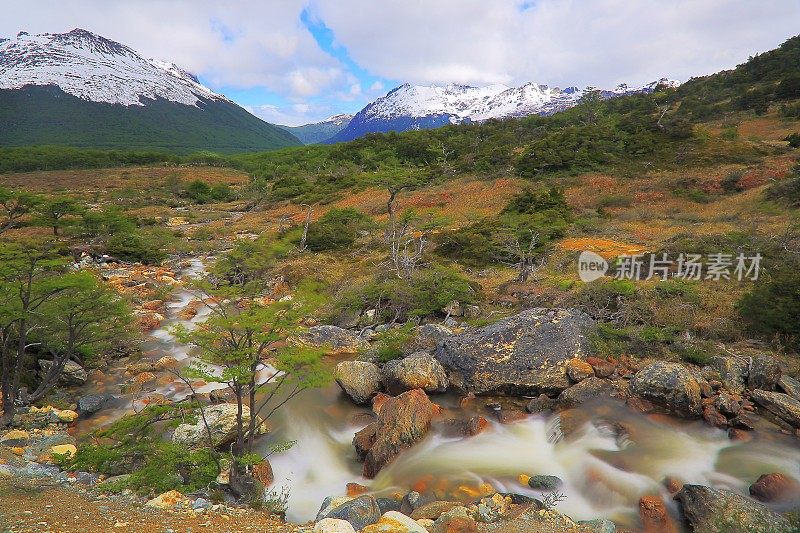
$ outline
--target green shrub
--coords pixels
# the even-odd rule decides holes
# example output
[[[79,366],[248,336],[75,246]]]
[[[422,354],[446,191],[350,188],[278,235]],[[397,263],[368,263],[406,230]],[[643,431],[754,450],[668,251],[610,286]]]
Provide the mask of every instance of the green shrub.
[[[782,180],[776,182],[769,186],[765,191],[765,197],[770,200],[786,204],[792,207],[800,207],[800,164],[796,164],[792,170],[791,174]]]
[[[770,280],[763,278],[757,281],[751,291],[742,298],[737,305],[737,309],[751,332],[767,337],[777,337],[791,346],[800,346],[800,271],[796,268],[785,268],[773,273]]]
[[[163,251],[162,246],[166,243],[154,233],[146,233],[140,229],[138,231],[117,233],[110,238],[106,245],[106,252],[110,255],[125,261],[138,262],[149,264],[157,264],[164,260],[167,254]]]
[[[212,186],[201,180],[194,180],[187,185],[184,191],[185,196],[192,200],[195,203],[202,204],[215,202],[229,201],[235,197],[233,190],[226,184],[217,184]]]
[[[358,237],[360,231],[370,228],[373,224],[372,219],[367,215],[353,208],[338,209],[334,208],[325,213],[319,220],[309,225],[308,234],[306,243],[309,249],[316,251],[332,250],[346,248],[353,244]]]
[[[377,335],[377,339],[375,347],[375,354],[378,360],[384,363],[402,357],[404,353],[404,349],[408,344],[413,336],[413,324],[406,324],[401,327],[389,329]]]
[[[439,314],[446,305],[455,300],[463,304],[473,303],[476,299],[476,291],[467,279],[451,269],[434,263],[430,267],[414,272],[410,279],[401,279],[394,277],[381,278],[349,291],[343,296],[340,302],[341,308],[357,312],[371,308],[376,308],[385,321],[403,321],[409,318],[429,316]]]
[[[795,148],[796,148],[800,147],[800,133],[795,132],[787,136],[784,140],[788,142],[790,147]]]
[[[707,365],[713,356],[713,351],[711,350],[709,345],[702,344],[700,345],[691,345],[678,350],[678,354],[683,361],[701,366]]]
[[[744,188],[740,185],[740,181],[744,174],[744,171],[734,171],[729,173],[722,179],[720,183],[722,190],[728,193],[741,192]]]
[[[600,196],[597,203],[597,207],[601,209],[605,208],[624,207],[628,207],[632,205],[632,200],[629,196],[617,194],[609,194]]]

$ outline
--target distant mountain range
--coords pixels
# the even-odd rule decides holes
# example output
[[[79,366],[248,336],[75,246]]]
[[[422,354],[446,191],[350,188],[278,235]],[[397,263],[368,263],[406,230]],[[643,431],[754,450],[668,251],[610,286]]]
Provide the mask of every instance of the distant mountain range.
[[[346,114],[336,114],[320,122],[297,126],[287,126],[279,125],[278,127],[282,128],[290,132],[305,144],[311,144],[320,143],[329,139],[343,129],[347,127],[354,115]]]
[[[145,58],[129,47],[82,29],[76,29],[67,33],[32,35],[22,32],[13,39],[0,39],[0,146],[39,144],[54,144],[114,148],[160,148],[181,151],[208,150],[227,152],[273,149],[301,144],[297,138],[285,130],[262,121],[228,99],[200,84],[197,78],[173,64]]]
[[[587,91],[596,89],[590,87],[585,89],[570,87],[562,89],[529,83],[517,88],[501,85],[492,85],[484,87],[474,87],[462,85],[430,86],[401,85],[365,107],[354,116],[346,127],[324,142],[329,143],[349,141],[369,133],[434,128],[449,124],[480,122],[487,120],[526,116],[534,114],[547,115],[575,106]],[[633,87],[623,84],[612,90],[598,90],[603,99],[631,94],[652,92],[659,86],[677,87],[679,82],[664,78],[641,87]]]

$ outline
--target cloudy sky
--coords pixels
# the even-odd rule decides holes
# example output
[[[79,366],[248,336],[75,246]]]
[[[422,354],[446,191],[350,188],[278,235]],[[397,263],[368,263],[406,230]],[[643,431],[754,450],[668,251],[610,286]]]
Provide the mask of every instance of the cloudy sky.
[[[58,0],[36,1],[0,0],[0,36],[10,37],[23,30],[30,33],[63,32],[79,26],[130,46],[147,56],[172,61],[197,74],[206,85],[225,94],[268,121],[293,125],[315,121],[336,113],[353,112],[403,82],[422,84],[521,84],[531,81],[557,86],[584,86],[613,87],[620,83],[642,84],[664,76],[681,80],[735,66],[757,52],[769,50],[800,31],[800,0],[251,0]]]

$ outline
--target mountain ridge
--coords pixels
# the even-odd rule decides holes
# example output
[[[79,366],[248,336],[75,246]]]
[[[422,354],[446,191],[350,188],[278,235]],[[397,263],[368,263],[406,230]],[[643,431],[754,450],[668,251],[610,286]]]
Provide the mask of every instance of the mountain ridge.
[[[291,133],[261,120],[227,98],[202,85],[197,77],[172,63],[144,57],[130,47],[80,28],[64,33],[31,35],[22,31],[14,38],[0,41],[0,132],[0,146],[17,146],[25,144],[57,144],[77,146],[159,148],[182,151],[209,150],[228,152],[275,149],[301,144]]]

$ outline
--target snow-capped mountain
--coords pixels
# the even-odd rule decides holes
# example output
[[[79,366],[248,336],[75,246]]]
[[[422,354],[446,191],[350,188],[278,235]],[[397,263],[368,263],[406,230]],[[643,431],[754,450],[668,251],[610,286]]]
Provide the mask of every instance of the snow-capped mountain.
[[[260,120],[223,96],[202,85],[196,77],[172,63],[146,58],[129,47],[83,29],[75,29],[66,33],[30,35],[22,31],[13,39],[0,39],[0,112],[4,122],[0,122],[0,146],[38,143],[77,144],[84,146],[157,147],[182,150],[202,149],[226,151],[274,148],[299,144],[297,139],[287,132]]]
[[[292,133],[305,144],[311,144],[320,143],[330,138],[346,127],[354,116],[350,114],[338,114],[329,117],[319,122],[296,126],[278,126]]]
[[[65,92],[87,101],[127,105],[145,105],[145,100],[161,99],[195,106],[203,99],[229,101],[198,82],[197,78],[173,64],[143,57],[131,48],[82,29],[76,29],[67,33],[32,35],[22,32],[15,37],[0,44],[0,89],[19,89],[26,86],[40,86],[55,85]]]
[[[498,84],[484,87],[474,87],[462,85],[431,86],[401,85],[368,105],[353,117],[348,126],[328,142],[338,142],[351,140],[371,132],[400,131],[415,129],[433,128],[445,125],[525,116],[535,114],[548,115],[568,108],[577,104],[586,92],[595,88],[580,89],[576,87],[561,88],[529,83],[519,87],[510,87]],[[630,94],[651,92],[660,85],[675,87],[679,82],[665,78],[640,87],[632,87],[622,84],[612,90],[599,90],[601,97],[608,98]]]

